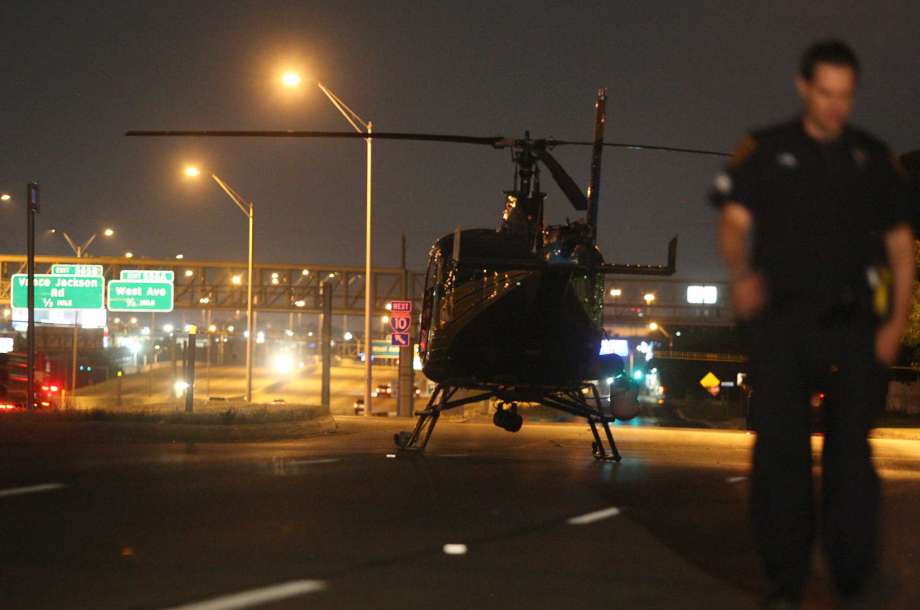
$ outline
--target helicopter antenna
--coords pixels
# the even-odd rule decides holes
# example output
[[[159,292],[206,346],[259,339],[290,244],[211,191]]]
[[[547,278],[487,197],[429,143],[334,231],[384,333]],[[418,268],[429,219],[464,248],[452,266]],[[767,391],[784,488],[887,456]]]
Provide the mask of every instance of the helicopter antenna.
[[[598,205],[604,132],[606,121],[606,108],[607,92],[606,88],[599,88],[597,93],[595,125],[590,180],[587,192],[588,207],[586,221],[590,231],[590,237],[591,243],[596,243],[597,239]]]
[[[458,225],[455,230],[454,235],[452,251],[452,261],[455,263],[459,263],[460,258],[461,242],[461,227]]]

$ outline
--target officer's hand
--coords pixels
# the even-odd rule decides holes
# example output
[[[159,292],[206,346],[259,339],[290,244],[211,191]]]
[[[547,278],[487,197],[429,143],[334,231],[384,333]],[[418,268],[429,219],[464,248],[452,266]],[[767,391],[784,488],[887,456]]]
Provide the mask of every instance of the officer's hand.
[[[896,362],[900,349],[900,343],[903,331],[902,327],[894,322],[888,321],[880,326],[876,332],[875,343],[875,353],[877,361],[886,366],[891,366]]]
[[[749,273],[737,279],[732,286],[733,296],[733,305],[738,319],[747,320],[752,318],[762,311],[766,303],[766,286],[762,275],[758,273]]]

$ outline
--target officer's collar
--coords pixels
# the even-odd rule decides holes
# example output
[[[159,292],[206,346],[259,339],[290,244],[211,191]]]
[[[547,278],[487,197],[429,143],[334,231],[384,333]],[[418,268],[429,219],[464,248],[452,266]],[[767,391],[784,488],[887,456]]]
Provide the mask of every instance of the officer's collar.
[[[794,122],[798,134],[807,141],[814,145],[824,147],[845,144],[850,140],[851,129],[848,123],[845,125],[842,132],[836,139],[830,140],[820,140],[813,137],[806,131],[804,124],[804,117],[800,114]]]

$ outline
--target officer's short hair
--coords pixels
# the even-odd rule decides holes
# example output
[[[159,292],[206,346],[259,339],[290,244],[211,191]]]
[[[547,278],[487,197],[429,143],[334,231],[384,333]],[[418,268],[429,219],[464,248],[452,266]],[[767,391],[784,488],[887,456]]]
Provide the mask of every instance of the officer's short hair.
[[[801,77],[808,81],[812,80],[817,64],[822,63],[827,63],[851,68],[858,77],[860,72],[860,66],[858,58],[850,46],[839,40],[827,40],[815,43],[808,47],[802,55],[799,72]]]

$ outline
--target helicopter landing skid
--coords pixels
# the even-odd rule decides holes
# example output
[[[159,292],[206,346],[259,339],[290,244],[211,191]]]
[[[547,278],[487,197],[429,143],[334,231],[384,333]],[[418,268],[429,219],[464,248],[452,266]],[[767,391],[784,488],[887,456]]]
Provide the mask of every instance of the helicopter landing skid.
[[[595,440],[592,444],[592,452],[595,459],[599,461],[609,461],[620,462],[622,457],[618,450],[609,427],[609,422],[606,418],[599,421],[604,431],[609,449],[609,453],[605,448],[601,437],[597,429],[597,423],[589,417],[588,422]]]
[[[618,450],[609,426],[613,418],[599,411],[600,399],[596,387],[592,384],[587,384],[584,389],[589,389],[594,400],[593,407],[585,398],[581,391],[548,391],[532,397],[533,401],[586,419],[593,434],[592,453],[596,460],[620,462],[622,457]],[[423,454],[439,418],[443,412],[461,406],[495,397],[501,398],[500,392],[489,390],[475,395],[457,399],[453,398],[459,387],[450,385],[438,384],[425,409],[417,412],[418,420],[413,432],[403,431],[394,435],[394,441],[397,447],[396,457],[417,456]],[[599,425],[603,431],[603,437],[598,429]]]
[[[460,387],[439,384],[433,393],[425,409],[417,413],[418,419],[416,426],[412,432],[405,431],[394,434],[394,441],[397,447],[397,457],[405,457],[423,454],[433,431],[442,412],[468,404],[487,399],[494,395],[491,391],[454,400],[450,400]]]

